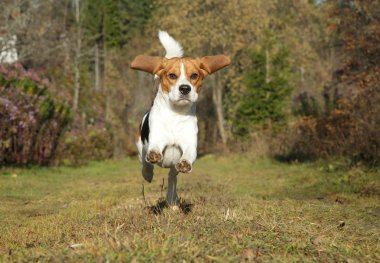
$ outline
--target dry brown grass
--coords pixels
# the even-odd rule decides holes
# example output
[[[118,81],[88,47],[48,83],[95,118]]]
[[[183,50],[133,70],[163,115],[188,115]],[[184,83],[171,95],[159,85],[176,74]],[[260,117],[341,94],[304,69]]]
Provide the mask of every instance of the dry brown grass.
[[[315,165],[286,165],[266,160],[256,161],[246,157],[233,155],[226,157],[206,156],[198,160],[191,175],[179,175],[179,193],[186,211],[175,211],[169,208],[152,211],[152,207],[165,195],[161,186],[166,170],[159,170],[152,184],[145,184],[145,198],[141,195],[142,183],[137,160],[126,160],[92,164],[82,168],[59,168],[5,169],[0,176],[0,252],[2,261],[94,261],[147,262],[179,261],[194,262],[213,261],[217,262],[264,261],[320,261],[324,262],[343,261],[379,261],[380,212],[378,187],[380,182],[377,174],[370,173],[364,174],[360,169],[347,172],[322,169]],[[376,191],[365,192],[369,186]]]

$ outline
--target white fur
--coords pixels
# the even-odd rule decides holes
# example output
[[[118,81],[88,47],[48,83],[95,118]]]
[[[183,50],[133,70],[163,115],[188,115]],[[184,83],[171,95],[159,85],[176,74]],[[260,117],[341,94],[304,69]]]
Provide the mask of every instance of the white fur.
[[[182,57],[183,55],[183,49],[181,45],[172,37],[165,31],[159,31],[159,39],[161,43],[165,49],[166,53],[166,58]]]
[[[175,205],[177,201],[176,185],[178,172],[175,167],[180,161],[185,160],[192,165],[196,159],[197,155],[197,137],[198,131],[195,102],[197,101],[198,95],[194,87],[186,78],[185,70],[183,62],[180,67],[181,74],[176,82],[171,88],[168,94],[163,91],[160,84],[149,115],[149,126],[150,130],[148,143],[143,143],[140,137],[137,143],[137,146],[142,164],[142,175],[149,183],[152,179],[154,166],[146,160],[146,156],[151,150],[161,153],[163,157],[161,161],[157,163],[160,167],[170,168],[168,184],[167,200],[171,205]],[[166,57],[182,57],[182,48],[179,43],[169,36],[166,32],[160,31],[159,35],[161,43],[163,44],[167,52]],[[181,95],[179,88],[180,85],[189,85],[192,91],[186,95]]]
[[[148,152],[152,150],[161,153],[163,157],[161,161],[156,164],[164,168],[170,168],[169,174],[168,185],[167,200],[171,205],[175,205],[177,201],[176,185],[177,181],[176,177],[178,173],[174,166],[183,159],[192,165],[196,159],[197,155],[197,132],[198,134],[197,118],[195,114],[196,108],[194,103],[183,106],[176,105],[171,102],[167,93],[163,92],[160,86],[149,115],[149,126],[150,130],[149,139],[149,143],[143,143],[140,137],[137,146],[142,163],[142,175],[148,182],[152,182],[154,166],[150,163],[146,161],[146,156]]]
[[[159,88],[153,105],[150,112],[149,121],[150,132],[149,139],[148,152],[154,150],[164,154],[162,162],[158,164],[163,167],[174,167],[181,159],[185,159],[191,164],[195,161],[196,157],[197,137],[198,130],[197,125],[197,119],[195,115],[195,104],[182,106],[178,106],[172,103],[171,102],[168,95]],[[173,150],[177,152],[167,155],[166,152],[172,152]]]

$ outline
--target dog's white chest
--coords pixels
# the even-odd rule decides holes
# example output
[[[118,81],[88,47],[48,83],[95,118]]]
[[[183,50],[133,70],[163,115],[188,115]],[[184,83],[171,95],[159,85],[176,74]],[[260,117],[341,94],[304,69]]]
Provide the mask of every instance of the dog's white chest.
[[[188,140],[191,137],[196,137],[198,132],[197,125],[197,118],[194,116],[185,116],[183,117],[179,117],[173,118],[166,120],[161,123],[152,123],[152,129],[157,127],[157,130],[163,133],[162,136],[166,138],[169,144],[176,145],[180,145],[184,141]]]
[[[162,161],[158,163],[160,167],[167,168],[173,167],[176,163],[178,163],[182,155],[182,151],[179,146],[175,145],[169,145],[167,146],[166,146],[163,152],[163,157]]]

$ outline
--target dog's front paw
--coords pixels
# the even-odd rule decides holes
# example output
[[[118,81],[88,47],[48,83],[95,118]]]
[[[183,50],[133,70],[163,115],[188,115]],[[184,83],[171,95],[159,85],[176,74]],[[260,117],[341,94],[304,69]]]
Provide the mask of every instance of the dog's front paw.
[[[192,168],[192,166],[187,160],[183,159],[179,161],[175,166],[176,170],[179,172],[183,173],[187,173],[191,172]]]
[[[155,150],[152,150],[148,152],[146,156],[146,161],[151,163],[154,164],[162,160],[162,154],[159,152]]]

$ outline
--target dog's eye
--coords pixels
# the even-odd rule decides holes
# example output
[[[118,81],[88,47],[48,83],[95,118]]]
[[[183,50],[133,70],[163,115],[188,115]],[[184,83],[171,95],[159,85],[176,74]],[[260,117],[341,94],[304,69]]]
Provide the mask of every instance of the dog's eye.
[[[198,77],[199,75],[195,73],[191,75],[190,78],[191,80],[195,80],[199,78]]]
[[[168,74],[169,79],[173,80],[177,79],[177,76],[173,73],[169,73],[171,74]]]

